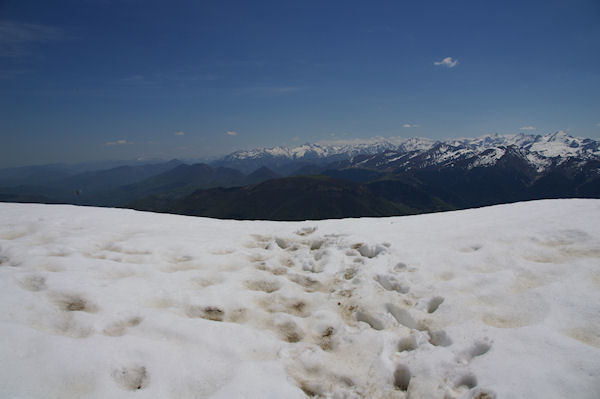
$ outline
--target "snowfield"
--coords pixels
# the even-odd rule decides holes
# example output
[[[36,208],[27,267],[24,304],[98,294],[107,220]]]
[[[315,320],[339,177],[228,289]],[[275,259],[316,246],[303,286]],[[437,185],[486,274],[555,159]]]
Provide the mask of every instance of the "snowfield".
[[[227,221],[122,210],[56,205],[0,204],[0,398],[409,398],[599,398],[600,386],[600,200],[546,200],[419,216],[296,222]]]

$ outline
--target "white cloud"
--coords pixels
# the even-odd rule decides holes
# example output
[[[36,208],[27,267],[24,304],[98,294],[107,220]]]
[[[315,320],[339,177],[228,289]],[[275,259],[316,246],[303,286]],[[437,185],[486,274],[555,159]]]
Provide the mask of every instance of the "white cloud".
[[[183,136],[186,134],[182,131],[178,131],[173,134],[176,136]]]
[[[444,60],[434,62],[434,65],[444,66],[450,68],[452,68],[458,65],[458,60],[454,59],[451,57],[447,57],[443,59]]]
[[[121,140],[123,139],[111,142],[108,142],[104,144],[107,146],[112,146],[121,145],[132,144],[132,143],[126,140]]]
[[[232,130],[231,131],[227,131],[226,130],[225,135],[233,136],[237,136],[237,132]]]
[[[596,126],[600,127],[600,122],[596,124]]]
[[[421,125],[415,124],[406,123],[401,126],[404,128],[415,128],[420,126]]]
[[[529,131],[536,130],[536,128],[532,126],[524,126],[520,128],[520,130],[524,130]]]

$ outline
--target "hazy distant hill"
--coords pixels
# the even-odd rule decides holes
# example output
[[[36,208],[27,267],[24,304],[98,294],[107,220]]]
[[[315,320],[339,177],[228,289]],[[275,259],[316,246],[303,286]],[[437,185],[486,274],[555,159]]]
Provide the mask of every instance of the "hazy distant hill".
[[[165,163],[135,166],[127,165],[105,170],[95,171],[91,171],[75,175],[60,181],[59,184],[69,189],[77,189],[84,193],[88,191],[95,192],[112,189],[124,185],[133,183],[165,172],[182,164],[177,160],[172,160]]]
[[[103,170],[72,174],[57,169],[53,166],[39,166],[27,168],[18,168],[15,175],[10,175],[10,170],[0,173],[6,186],[0,186],[0,201],[60,203],[67,203],[102,206],[125,206],[130,202],[152,195],[157,195],[167,198],[173,198],[185,196],[198,189],[206,188],[240,186],[257,183],[282,176],[265,167],[246,175],[235,169],[198,164],[188,165],[176,160],[163,163],[143,165],[129,165]]]
[[[65,171],[63,167],[58,168],[52,165],[26,168],[18,168],[18,173],[11,178],[9,172],[3,171],[4,179],[0,180],[0,193],[7,197],[17,197],[24,202],[33,202],[35,198],[43,197],[45,202],[61,202],[81,204],[103,204],[99,198],[104,197],[107,192],[123,185],[133,183],[164,172],[180,165],[181,161],[173,160],[168,162],[156,164],[132,165],[126,165],[104,170],[89,171],[74,174]]]
[[[188,194],[200,188],[225,187],[244,185],[246,176],[237,170],[228,168],[214,168],[205,164],[200,163],[191,165],[181,164],[172,169],[136,183],[120,187],[108,193],[107,197],[110,197],[115,205],[122,206],[137,199],[152,195],[158,195],[168,198],[180,197]]]
[[[86,174],[86,172],[104,172],[125,166],[130,167],[141,167],[165,164],[165,160],[107,161],[98,161],[70,164],[57,163],[53,164],[35,165],[0,169],[0,187],[36,185],[48,185],[67,178]],[[179,161],[175,160],[169,162],[175,162],[180,163]]]
[[[0,170],[0,187],[7,187],[28,185],[35,186],[42,184],[46,184],[55,182],[73,175],[74,174],[67,170],[61,165],[37,165],[35,166],[30,166],[4,169]]]
[[[282,175],[275,172],[268,168],[263,166],[246,176],[244,180],[246,184],[254,184],[262,182],[267,180],[279,178],[283,177]]]

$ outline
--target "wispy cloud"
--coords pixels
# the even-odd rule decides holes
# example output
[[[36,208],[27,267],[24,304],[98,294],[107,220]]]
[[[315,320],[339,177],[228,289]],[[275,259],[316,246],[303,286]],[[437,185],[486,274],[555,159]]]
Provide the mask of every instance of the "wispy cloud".
[[[178,131],[173,134],[176,136],[183,136],[186,134],[182,131]]]
[[[30,72],[29,70],[21,69],[17,70],[0,70],[0,80],[8,80],[16,78],[22,75],[24,75]]]
[[[122,140],[119,140],[111,142],[106,142],[105,145],[108,146],[114,146],[131,144],[133,143],[126,140],[120,139]]]
[[[22,57],[30,54],[29,46],[36,43],[41,43],[62,40],[66,38],[64,31],[59,28],[45,25],[31,24],[13,21],[0,21],[0,57]]]
[[[143,75],[139,74],[135,74],[122,78],[121,81],[123,82],[130,83],[134,83],[141,82],[145,81],[145,77]]]
[[[530,126],[524,126],[520,128],[520,130],[529,131],[537,130],[536,129],[536,127]]]
[[[120,83],[128,86],[143,87],[157,87],[163,83],[165,79],[159,74],[154,74],[149,76],[140,74],[134,74],[121,78],[119,81]]]
[[[394,144],[401,144],[406,142],[406,138],[402,136],[392,136],[388,137],[377,136],[369,138],[341,138],[329,140],[320,140],[316,143],[330,145],[350,145],[369,144],[373,144],[380,143],[383,141],[387,141]]]
[[[451,57],[447,57],[439,61],[434,62],[434,65],[443,66],[450,68],[453,68],[457,66],[458,64],[458,60],[454,59]]]
[[[236,131],[230,130],[231,131],[227,131],[223,134],[230,136],[237,136],[238,133]]]
[[[404,128],[416,128],[420,126],[421,125],[415,124],[406,123],[401,126]]]
[[[238,93],[242,95],[253,95],[267,97],[281,96],[297,92],[303,90],[303,88],[295,86],[259,86],[255,87],[248,87],[239,89]]]

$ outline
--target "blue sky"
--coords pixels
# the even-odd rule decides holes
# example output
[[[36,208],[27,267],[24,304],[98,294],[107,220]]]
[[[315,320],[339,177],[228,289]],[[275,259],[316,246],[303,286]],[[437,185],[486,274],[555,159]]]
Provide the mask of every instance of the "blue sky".
[[[246,148],[381,136],[419,136],[437,139],[523,132],[542,134],[564,129],[574,136],[600,138],[600,4],[597,0],[539,1],[228,1],[60,0],[54,1],[0,0],[0,167],[52,162],[73,162],[104,159],[167,158],[204,158]]]

